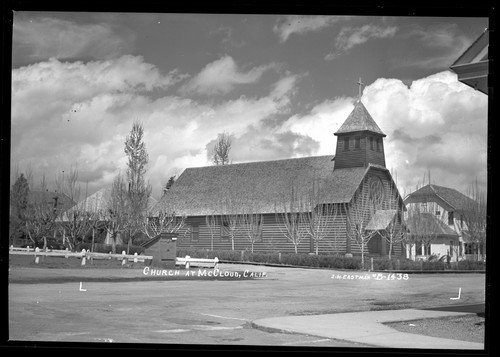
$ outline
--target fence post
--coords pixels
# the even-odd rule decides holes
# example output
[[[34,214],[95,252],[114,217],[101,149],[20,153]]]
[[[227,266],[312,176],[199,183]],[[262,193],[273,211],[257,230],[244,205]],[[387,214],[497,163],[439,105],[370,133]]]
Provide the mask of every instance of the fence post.
[[[126,259],[125,257],[126,253],[123,249],[122,254],[123,258],[122,259],[122,265],[123,267],[126,263]]]
[[[372,271],[374,271],[374,260],[372,256],[370,259],[371,272]]]
[[[68,255],[69,249],[67,248],[65,248],[65,257],[67,260],[69,256]]]
[[[278,252],[278,258],[280,264],[281,262],[281,252]]]
[[[137,263],[138,261],[137,255],[138,256],[137,252],[135,252],[134,255],[134,261],[133,259],[134,263]]]
[[[39,255],[38,257],[36,253],[40,252],[39,251],[39,248],[37,247],[36,246],[35,251],[35,264],[39,264]]]
[[[30,250],[29,244],[26,248],[26,251],[29,252]]]
[[[86,250],[84,249],[82,249],[82,260],[81,265],[84,266],[86,265]]]
[[[396,261],[396,270],[400,270],[400,261],[398,258]]]
[[[11,244],[10,251],[13,251],[14,249],[13,250],[14,246],[12,245]]]
[[[244,250],[242,250],[241,253],[241,261],[244,261]]]
[[[190,261],[190,256],[186,255],[185,260],[186,258],[185,268],[188,269],[190,268],[190,264],[189,259]]]

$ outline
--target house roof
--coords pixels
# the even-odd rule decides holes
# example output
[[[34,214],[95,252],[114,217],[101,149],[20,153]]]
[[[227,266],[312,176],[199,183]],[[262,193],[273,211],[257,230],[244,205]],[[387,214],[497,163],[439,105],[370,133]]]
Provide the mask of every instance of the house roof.
[[[57,197],[57,210],[60,212],[65,212],[76,204],[73,200],[64,193],[47,191],[31,190],[28,194],[28,201],[31,203],[39,204],[43,203],[53,207],[53,206]]]
[[[111,187],[104,187],[87,197],[80,201],[71,208],[74,210],[93,212],[105,211],[108,209],[108,205],[110,201],[111,195]],[[154,198],[150,196],[148,204],[148,210],[152,209],[156,205],[158,201]],[[68,219],[64,214],[63,219],[64,220]]]
[[[377,210],[373,216],[371,218],[365,229],[368,230],[375,231],[382,230],[386,229],[393,219],[397,212],[397,210]]]
[[[290,188],[294,187],[297,195],[305,195],[314,180],[318,180],[326,188],[322,203],[345,203],[349,202],[369,169],[387,169],[372,165],[367,168],[363,167],[334,169],[334,163],[331,156],[316,156],[301,158],[212,166],[186,169],[153,209],[151,214],[156,215],[160,211],[174,212],[177,214],[190,216],[219,215],[234,213],[243,213],[245,206],[250,204],[255,212],[264,213],[274,213],[289,200],[285,193],[290,193]],[[228,205],[224,203],[228,198],[232,202]]]
[[[437,236],[449,236],[458,237],[458,233],[442,221],[437,217],[431,213],[427,212],[422,212],[408,218],[405,223],[409,230],[409,234],[412,235],[427,234],[425,235],[434,234]],[[414,232],[412,232],[412,227],[419,227],[414,229]],[[415,230],[419,230],[423,232],[415,231]]]
[[[488,95],[488,82],[489,60],[489,31],[487,27],[483,32],[463,53],[449,68],[456,73],[459,81]]]
[[[432,184],[428,184],[408,195],[404,200],[405,204],[413,203],[438,202],[448,211],[460,211],[466,209],[470,204],[475,202],[474,200],[455,189]]]
[[[342,125],[335,134],[335,135],[354,132],[364,131],[368,131],[379,134],[385,137],[386,135],[383,133],[360,100],[358,100],[355,104],[354,108],[350,114]]]
[[[455,61],[451,67],[483,61],[488,59],[489,35],[489,31],[487,27],[483,32]]]

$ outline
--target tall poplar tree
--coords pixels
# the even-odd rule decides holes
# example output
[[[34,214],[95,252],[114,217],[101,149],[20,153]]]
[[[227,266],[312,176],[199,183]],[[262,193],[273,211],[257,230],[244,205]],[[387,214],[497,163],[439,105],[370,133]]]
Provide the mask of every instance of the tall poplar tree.
[[[145,179],[146,169],[149,159],[145,144],[143,140],[144,132],[143,126],[138,122],[134,122],[130,134],[126,137],[125,146],[125,153],[128,157],[126,176],[128,183],[127,191],[128,203],[127,221],[125,227],[125,231],[128,236],[128,245],[127,250],[129,251],[134,235],[141,231],[146,217],[149,199],[151,192],[151,186],[147,184]]]

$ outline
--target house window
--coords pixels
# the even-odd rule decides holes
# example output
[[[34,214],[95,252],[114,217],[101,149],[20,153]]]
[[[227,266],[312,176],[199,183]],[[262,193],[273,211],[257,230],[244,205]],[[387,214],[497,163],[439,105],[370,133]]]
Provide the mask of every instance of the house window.
[[[373,150],[374,150],[373,139],[373,137],[370,137],[370,149]]]
[[[425,245],[421,243],[417,243],[416,246],[416,255],[431,255],[431,244]]]
[[[454,223],[454,212],[448,212],[448,225],[453,225]]]
[[[441,214],[440,210],[436,210],[435,213],[436,216],[440,216]]]
[[[360,149],[360,139],[362,138],[358,137],[355,137],[355,149]]]
[[[454,242],[452,241],[450,241],[450,250],[449,254],[452,258],[453,256],[454,246]]]
[[[229,240],[229,226],[228,222],[223,222],[221,226],[221,230],[220,235],[221,242],[228,242]]]
[[[465,253],[465,254],[470,255],[474,254],[475,252],[475,244],[471,243],[464,243]]]
[[[380,152],[380,138],[376,138],[376,151],[379,152]]]
[[[198,242],[199,240],[199,226],[196,225],[191,227],[191,242]]]
[[[349,149],[349,137],[344,137],[344,151],[348,151]]]

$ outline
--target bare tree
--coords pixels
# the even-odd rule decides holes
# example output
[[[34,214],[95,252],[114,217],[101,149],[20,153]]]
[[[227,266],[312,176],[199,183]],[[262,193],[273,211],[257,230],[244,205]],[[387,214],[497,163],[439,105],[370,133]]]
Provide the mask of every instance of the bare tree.
[[[275,205],[275,215],[278,226],[281,232],[294,246],[295,253],[298,253],[298,247],[301,241],[308,236],[308,234],[304,226],[302,217],[305,210],[303,199],[299,196],[297,188],[295,184],[291,183],[288,187],[287,192],[282,192],[280,199]]]
[[[235,192],[227,192],[225,196],[222,201],[222,212],[225,212],[221,217],[222,224],[227,230],[229,236],[231,240],[231,249],[234,250],[235,248],[235,238],[238,232],[242,231],[243,225],[243,219],[244,215],[241,211],[242,203],[238,196]]]
[[[440,227],[439,228],[440,220],[434,216],[433,213],[429,211],[427,204],[418,203],[416,204],[412,204],[408,209],[408,216],[406,223],[408,231],[406,239],[407,240],[422,244],[424,251],[428,251],[431,242],[435,240],[438,234]]]
[[[317,179],[313,179],[311,187],[306,194],[306,197],[304,203],[304,211],[301,215],[301,220],[305,226],[306,232],[313,240],[315,244],[315,254],[319,255],[319,242],[321,241],[333,232],[333,225],[338,215],[339,210],[337,205],[329,204],[324,204],[324,199],[328,185],[324,182],[321,182]]]
[[[78,185],[78,178],[79,174],[78,169],[78,165],[76,164],[71,166],[69,172],[62,171],[62,172],[55,176],[55,185],[56,191],[64,194],[69,197],[72,201],[77,202],[81,199],[81,192],[80,185]]]
[[[385,229],[379,231],[379,233],[389,244],[389,251],[388,255],[390,260],[392,258],[392,254],[393,248],[395,244],[399,244],[404,241],[406,232],[402,214],[402,209],[403,209],[398,189],[395,185],[391,183],[387,191],[386,191],[388,196],[387,201],[389,211],[390,210],[394,210],[394,216]]]
[[[250,242],[251,246],[251,252],[254,253],[254,244],[262,239],[262,231],[264,222],[264,218],[262,214],[259,214],[255,208],[255,205],[249,205],[245,211],[242,216],[241,222],[244,234],[246,239]]]
[[[211,236],[211,250],[213,250],[213,246],[214,238],[215,234],[220,230],[218,223],[217,215],[211,214],[206,216],[205,217],[205,222]]]
[[[362,189],[356,192],[352,200],[349,204],[345,204],[346,220],[347,227],[346,228],[348,238],[353,240],[357,243],[361,250],[362,265],[364,268],[364,262],[365,248],[370,240],[376,233],[376,231],[368,230],[366,228],[371,218],[375,211],[375,206],[373,194],[369,185],[364,182]]]
[[[162,233],[174,233],[180,230],[185,227],[186,215],[177,215],[175,211],[170,212],[164,211],[159,211],[155,216],[151,215],[144,221],[143,225],[142,230],[149,238],[153,238],[157,236]]]
[[[471,184],[468,190],[468,196],[472,199],[465,199],[462,208],[460,229],[462,234],[468,236],[468,239],[475,244],[476,248],[477,260],[480,260],[480,246],[486,244],[486,234],[487,212],[487,201],[485,191],[480,190],[476,179],[475,184]]]
[[[122,176],[118,175],[114,180],[112,187],[110,196],[105,210],[101,212],[102,216],[100,220],[104,221],[104,227],[112,241],[112,252],[116,254],[116,244],[118,236],[122,234],[126,226],[128,219],[129,205],[128,195],[125,182]]]
[[[229,155],[232,143],[230,137],[227,133],[219,134],[216,142],[212,150],[212,160],[215,165],[226,165],[230,163]]]
[[[79,240],[83,240],[85,236],[91,228],[91,215],[93,214],[82,209],[71,209],[62,214],[62,222],[61,222],[64,226],[65,234],[67,231],[68,237],[68,242],[72,251],[74,251],[77,245]]]

